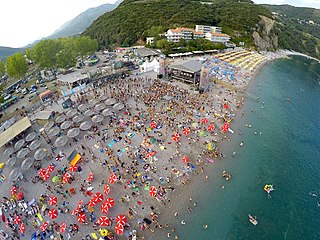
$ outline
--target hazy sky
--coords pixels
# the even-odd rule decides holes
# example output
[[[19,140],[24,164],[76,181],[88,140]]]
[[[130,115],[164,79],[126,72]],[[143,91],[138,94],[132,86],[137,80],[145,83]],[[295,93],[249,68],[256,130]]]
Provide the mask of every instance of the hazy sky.
[[[107,3],[113,3],[117,0],[0,0],[0,46],[17,47],[21,47],[31,43],[36,40],[51,34],[66,22],[70,20],[82,12],[89,8],[98,6]],[[297,6],[306,6],[318,8],[320,9],[320,0],[254,0],[255,3],[286,4],[284,3]]]
[[[66,22],[72,19],[79,14],[89,8],[98,6],[107,3],[113,3],[117,0],[0,0],[0,46],[15,47],[22,47],[36,40],[51,34]]]
[[[293,6],[304,7],[310,7],[320,9],[320,0],[253,0],[253,2],[260,4],[264,3],[265,4],[278,4],[276,5],[283,4],[288,4]]]

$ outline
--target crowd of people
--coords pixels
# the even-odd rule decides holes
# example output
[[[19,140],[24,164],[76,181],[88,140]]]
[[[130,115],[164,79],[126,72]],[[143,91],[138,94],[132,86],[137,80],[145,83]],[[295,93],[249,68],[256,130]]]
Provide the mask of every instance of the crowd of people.
[[[144,77],[127,77],[110,82],[98,89],[91,89],[75,96],[74,110],[81,104],[85,104],[90,108],[89,102],[92,98],[98,101],[103,94],[125,104],[122,111],[112,110],[113,114],[105,118],[102,124],[94,124],[92,128],[83,132],[63,148],[47,147],[51,153],[38,169],[53,165],[53,175],[58,177],[59,181],[44,180],[35,172],[24,177],[32,182],[35,189],[28,191],[29,183],[19,182],[26,189],[24,198],[30,209],[32,205],[37,210],[29,216],[14,209],[2,213],[6,218],[8,228],[12,233],[12,239],[20,239],[21,234],[33,234],[34,239],[73,239],[73,235],[80,239],[144,239],[144,231],[168,231],[171,226],[157,221],[162,207],[170,203],[170,196],[180,184],[186,184],[194,172],[203,172],[206,156],[211,156],[218,159],[223,157],[216,147],[210,149],[207,144],[231,140],[221,129],[224,123],[232,121],[236,110],[242,102],[234,92],[225,88],[215,89],[200,95],[190,91],[186,86],[161,80]],[[89,205],[90,198],[97,192],[103,192],[104,187],[109,184],[111,189],[110,193],[116,204],[109,211],[110,226],[102,227],[98,220],[101,215],[100,207]],[[74,149],[81,155],[81,159],[76,165],[76,169],[72,172],[67,160],[68,152]],[[115,232],[116,218],[120,214],[124,214],[128,220],[123,227],[123,235]],[[77,210],[87,216],[85,223],[78,223],[76,215],[72,213],[79,201],[83,201]],[[14,223],[14,219],[19,213],[25,223],[26,232],[18,231],[20,224]],[[54,219],[49,219],[48,212],[53,208],[57,209],[58,217]],[[58,199],[57,206],[51,206],[48,201],[54,194]],[[60,226],[63,221],[67,224],[67,230],[62,232]],[[67,182],[62,180],[66,173],[71,173]],[[45,230],[41,230],[44,221],[49,222]],[[89,173],[93,173],[93,180],[89,181],[87,177]],[[115,183],[110,183],[110,176],[115,176]],[[105,229],[109,230],[107,234],[100,232]],[[73,123],[73,127],[78,127],[79,123]],[[151,193],[151,188],[155,186],[155,192]]]

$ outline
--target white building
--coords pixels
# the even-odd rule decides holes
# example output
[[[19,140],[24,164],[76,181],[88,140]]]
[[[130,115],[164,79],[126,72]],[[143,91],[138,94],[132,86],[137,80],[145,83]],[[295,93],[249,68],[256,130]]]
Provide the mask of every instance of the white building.
[[[146,44],[150,44],[150,45],[154,43],[154,37],[147,37],[146,40]]]
[[[206,33],[205,36],[205,38],[215,43],[224,43],[224,44],[228,42],[230,40],[230,36],[226,34],[218,33]]]
[[[168,43],[169,42],[178,42],[181,40],[179,39],[190,40],[193,38],[193,34],[194,30],[189,28],[177,28],[175,29],[170,29],[168,30],[166,35]]]
[[[197,32],[212,33],[221,33],[222,31],[221,27],[212,26],[200,25],[196,25],[195,30]]]

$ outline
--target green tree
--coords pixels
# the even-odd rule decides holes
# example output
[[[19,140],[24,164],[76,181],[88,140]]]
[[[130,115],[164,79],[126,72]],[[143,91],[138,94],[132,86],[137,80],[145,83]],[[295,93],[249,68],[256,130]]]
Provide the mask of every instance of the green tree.
[[[5,71],[5,65],[3,61],[0,61],[0,77],[4,75]]]
[[[80,36],[82,37],[75,38],[75,50],[78,54],[80,56],[83,58],[85,57],[83,56],[89,55],[95,52],[98,48],[98,42],[96,39],[92,39],[88,36]]]
[[[9,77],[12,77],[16,79],[23,78],[24,78],[28,70],[28,65],[24,56],[22,53],[16,53],[8,57],[6,65],[6,71]]]
[[[62,48],[57,54],[57,62],[56,66],[62,68],[69,68],[75,65],[76,61],[77,53],[75,47],[75,39],[73,38],[62,38],[58,40],[63,47]]]
[[[36,62],[40,68],[49,68],[57,65],[57,55],[63,48],[61,41],[48,39],[47,40],[43,40],[36,44],[34,48],[26,52],[28,57]]]

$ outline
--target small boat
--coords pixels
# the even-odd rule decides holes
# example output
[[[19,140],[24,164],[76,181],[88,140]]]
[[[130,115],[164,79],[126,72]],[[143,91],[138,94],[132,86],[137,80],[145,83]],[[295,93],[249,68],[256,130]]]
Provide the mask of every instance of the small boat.
[[[258,220],[257,222],[256,217],[249,214],[248,213],[249,220],[253,225],[257,225],[258,224]]]

